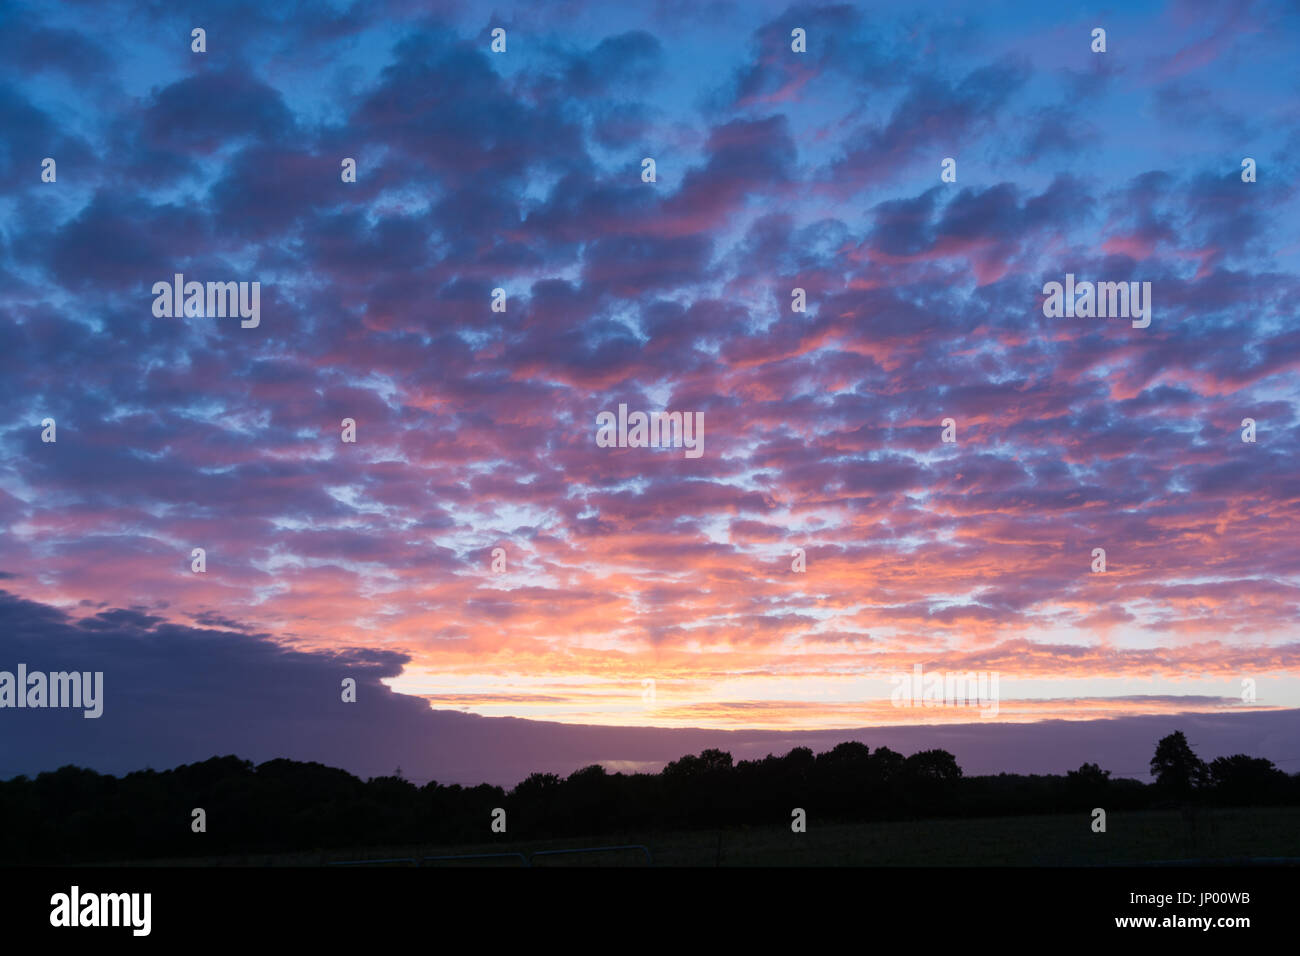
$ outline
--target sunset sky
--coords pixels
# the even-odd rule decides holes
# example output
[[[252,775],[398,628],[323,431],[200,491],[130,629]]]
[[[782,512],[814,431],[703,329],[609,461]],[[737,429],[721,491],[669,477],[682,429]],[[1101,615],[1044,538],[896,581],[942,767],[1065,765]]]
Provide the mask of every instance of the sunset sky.
[[[488,4],[378,3],[312,8],[240,0],[221,4],[3,4],[0,28],[0,586],[30,617],[91,633],[119,624],[201,640],[212,660],[250,638],[327,659],[397,661],[385,683],[440,710],[590,724],[787,731],[981,719],[973,710],[894,708],[890,676],[913,670],[998,673],[1001,722],[1242,711],[1242,679],[1256,681],[1255,709],[1300,707],[1300,308],[1300,9],[1286,0],[866,5],[721,2]],[[188,280],[261,282],[261,319],[153,316],[151,286],[178,273]],[[619,408],[704,413],[704,450],[597,447],[596,415]],[[1152,320],[1044,317],[1043,285],[1077,279],[1152,283]],[[205,28],[207,53],[191,53],[191,28]],[[956,158],[957,182],[939,181],[943,158]],[[490,52],[492,28],[506,29],[506,53]],[[57,182],[41,182],[42,158],[57,160]],[[357,160],[357,182],[340,181],[343,158]],[[807,30],[807,53],[791,51],[793,28]],[[356,444],[340,441],[342,419],[356,420]],[[940,442],[943,418],[956,421],[957,443]],[[1097,26],[1108,31],[1105,54],[1089,49]],[[1242,182],[1243,157],[1257,161],[1257,182]],[[793,288],[806,289],[807,312],[791,311]],[[1092,573],[1093,548],[1106,549],[1106,573]],[[1242,419],[1256,420],[1257,442],[1242,442]]]

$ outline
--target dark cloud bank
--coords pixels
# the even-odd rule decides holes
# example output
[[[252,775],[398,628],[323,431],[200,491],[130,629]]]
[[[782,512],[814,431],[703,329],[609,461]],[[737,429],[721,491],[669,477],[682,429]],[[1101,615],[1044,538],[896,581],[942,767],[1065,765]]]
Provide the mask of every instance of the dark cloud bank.
[[[104,609],[84,618],[0,591],[0,670],[13,671],[21,661],[32,671],[103,671],[104,709],[99,719],[86,719],[78,709],[0,709],[0,778],[73,764],[115,774],[149,766],[159,769],[229,753],[259,762],[278,757],[319,761],[365,777],[390,773],[400,764],[408,778],[448,783],[513,785],[535,770],[566,774],[590,763],[663,762],[706,747],[726,748],[739,760],[806,745],[820,752],[847,738],[908,753],[937,746],[954,753],[967,773],[1063,772],[1089,760],[1122,776],[1144,772],[1159,737],[1181,728],[1203,759],[1239,752],[1269,758],[1293,773],[1300,730],[1300,711],[1130,717],[1110,720],[800,732],[685,730],[577,726],[431,710],[420,699],[391,692],[379,681],[399,673],[407,657],[397,652],[356,649],[335,652],[295,651],[264,635],[230,630],[235,621],[208,621],[217,627],[183,627],[136,609]],[[350,705],[341,701],[340,684],[345,675],[357,679],[358,701]]]

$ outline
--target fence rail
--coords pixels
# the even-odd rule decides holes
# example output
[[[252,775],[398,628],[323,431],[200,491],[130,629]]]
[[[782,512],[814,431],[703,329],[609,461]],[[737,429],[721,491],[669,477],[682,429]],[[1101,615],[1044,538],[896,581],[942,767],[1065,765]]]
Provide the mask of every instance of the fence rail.
[[[649,849],[644,845],[619,845],[617,846],[608,846],[539,851],[532,853],[532,859],[542,856],[548,856],[579,853],[630,850],[641,850],[645,854],[647,865],[654,865]]]
[[[328,865],[339,866],[372,865],[391,863],[407,863],[418,866],[417,858],[411,857],[406,858],[365,859],[363,860],[333,861]]]
[[[330,861],[328,865],[335,866],[352,866],[403,863],[419,867],[423,863],[451,861],[514,858],[520,860],[523,866],[532,866],[537,858],[572,854],[638,850],[644,853],[647,865],[654,866],[651,852],[646,845],[638,844],[624,845],[587,847],[536,851],[529,856],[517,851],[496,853],[453,855],[439,855],[415,857]]]
[[[518,858],[524,866],[530,865],[522,852],[505,852],[499,853],[427,856],[421,858],[422,862],[456,860],[468,860],[498,858]]]

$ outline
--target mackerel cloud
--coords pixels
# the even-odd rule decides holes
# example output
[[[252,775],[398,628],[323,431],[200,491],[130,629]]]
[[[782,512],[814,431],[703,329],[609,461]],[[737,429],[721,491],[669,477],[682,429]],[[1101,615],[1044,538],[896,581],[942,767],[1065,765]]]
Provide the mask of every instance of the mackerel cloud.
[[[1108,53],[1088,50],[1095,11],[1023,2],[953,20],[948,4],[924,3],[891,20],[843,6],[663,3],[653,17],[601,4],[448,7],[433,16],[401,2],[306,12],[263,4],[167,5],[129,19],[116,4],[5,7],[0,35],[0,563],[7,592],[76,615],[123,607],[173,624],[268,636],[303,651],[362,647],[406,656],[393,687],[449,709],[595,723],[813,728],[904,721],[888,704],[890,673],[951,669],[1000,672],[1003,721],[1233,707],[1244,677],[1260,681],[1260,706],[1300,706],[1300,470],[1296,466],[1300,276],[1298,12],[1291,3],[1135,2],[1107,17]],[[1045,315],[1043,287],[1066,276],[1150,285],[1151,322]],[[703,416],[705,451],[597,444],[597,416],[620,408]],[[152,287],[175,277],[260,284],[260,319],[154,313]],[[58,159],[57,183],[40,182],[42,158]],[[190,53],[192,27],[207,30],[207,53]],[[793,28],[807,31],[808,53],[790,52]],[[957,158],[957,182],[940,181],[943,158]],[[510,36],[505,55],[489,49],[496,26]],[[1242,157],[1258,161],[1258,181],[1242,182]],[[356,158],[356,183],[340,181],[343,158]],[[57,443],[41,442],[44,418],[58,421]],[[940,442],[942,419],[955,420],[958,441]],[[1257,442],[1241,441],[1242,419],[1257,422]]]

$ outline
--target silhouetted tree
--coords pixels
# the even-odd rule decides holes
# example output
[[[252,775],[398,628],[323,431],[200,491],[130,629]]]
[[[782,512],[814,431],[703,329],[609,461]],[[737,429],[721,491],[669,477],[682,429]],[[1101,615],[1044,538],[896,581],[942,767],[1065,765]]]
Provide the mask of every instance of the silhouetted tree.
[[[900,754],[886,747],[876,748],[869,758],[873,777],[882,782],[887,783],[902,773],[905,762],[905,758]]]
[[[1214,759],[1208,766],[1209,779],[1220,802],[1230,804],[1271,803],[1284,798],[1288,776],[1267,759],[1238,754]]]
[[[717,749],[704,749],[700,755],[700,761],[704,772],[721,772],[731,770],[733,761],[731,754]]]
[[[1195,755],[1182,732],[1177,731],[1159,740],[1150,767],[1157,786],[1172,796],[1185,799],[1206,783],[1207,769],[1205,763]]]
[[[918,752],[908,757],[904,762],[904,770],[915,779],[942,782],[951,782],[961,777],[962,772],[953,755],[945,751],[936,749]]]

